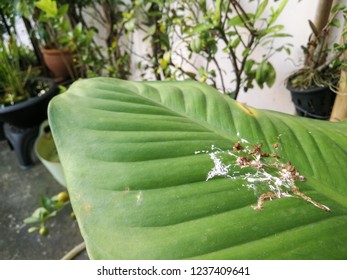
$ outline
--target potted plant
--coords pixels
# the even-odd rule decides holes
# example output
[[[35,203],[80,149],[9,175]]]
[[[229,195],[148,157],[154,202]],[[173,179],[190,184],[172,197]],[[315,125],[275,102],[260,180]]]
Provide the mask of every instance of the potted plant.
[[[0,46],[0,123],[3,124],[4,136],[8,140],[10,147],[14,149],[21,168],[25,169],[33,164],[32,149],[36,137],[38,132],[38,126],[43,120],[47,118],[47,106],[52,97],[58,93],[57,86],[51,79],[47,78],[39,77],[39,73],[32,71],[32,67],[25,69],[22,64],[18,46],[14,38],[10,37],[8,45],[1,38]]]
[[[70,25],[66,15],[69,8],[68,4],[63,5],[58,8],[57,6],[57,2],[53,0],[40,0],[33,3],[40,11],[37,21],[38,24],[40,37],[43,44],[41,50],[45,64],[53,74],[57,78],[67,79],[68,77],[75,78],[76,76],[74,65],[74,57],[73,50],[69,44],[69,40],[67,37],[70,30]]]
[[[136,15],[141,14],[136,27],[141,30],[145,22],[148,31],[143,40],[148,40],[151,46],[151,56],[138,65],[144,75],[148,75],[148,69],[152,69],[157,80],[174,79],[193,79],[213,86],[223,93],[237,100],[240,91],[247,91],[257,85],[262,89],[266,86],[270,88],[274,85],[276,78],[276,70],[269,59],[276,53],[283,52],[290,53],[292,45],[286,42],[278,44],[274,42],[279,38],[290,38],[290,34],[285,33],[285,26],[280,24],[278,20],[287,5],[288,0],[279,1],[275,4],[271,1],[199,1],[187,0],[185,1],[152,1],[148,3],[141,1],[135,1],[136,13],[131,12],[127,13],[125,26],[128,32],[133,28],[133,21],[137,22]],[[262,52],[260,60],[253,55],[256,51]]]
[[[337,86],[342,68],[347,65],[342,56],[343,52],[347,49],[347,45],[343,42],[340,44],[336,43],[330,46],[329,41],[330,30],[334,27],[340,28],[340,22],[337,17],[341,12],[346,19],[347,7],[341,3],[336,5],[332,8],[330,17],[324,27],[320,31],[312,21],[308,21],[313,32],[308,42],[306,47],[303,47],[305,58],[304,66],[297,70],[288,77],[287,82],[287,89],[291,92],[292,100],[299,115],[319,119],[329,119],[336,95],[337,90]],[[345,29],[341,32],[346,33]]]
[[[13,37],[10,37],[8,45],[1,38],[0,43],[0,56],[1,60],[0,69],[0,121],[10,124],[17,127],[30,127],[40,124],[46,117],[46,109],[49,101],[57,92],[57,88],[51,79],[40,77],[38,77],[39,73],[32,70],[31,65],[26,69],[22,69],[21,62],[20,49]]]

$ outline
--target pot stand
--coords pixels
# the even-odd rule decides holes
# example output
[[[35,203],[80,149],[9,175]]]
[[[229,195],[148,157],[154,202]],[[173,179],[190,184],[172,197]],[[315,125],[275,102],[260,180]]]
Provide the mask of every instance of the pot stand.
[[[4,127],[4,133],[11,150],[14,150],[20,167],[22,169],[27,169],[33,165],[34,165],[37,160],[36,156],[33,152],[33,148],[35,140],[39,132],[39,126],[36,126],[28,128],[19,128],[9,124],[5,122]]]

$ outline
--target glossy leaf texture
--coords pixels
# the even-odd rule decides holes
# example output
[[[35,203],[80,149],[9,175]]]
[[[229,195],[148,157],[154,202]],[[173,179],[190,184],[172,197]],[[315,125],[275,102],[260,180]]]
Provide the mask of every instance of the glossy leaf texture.
[[[211,87],[193,81],[175,82],[135,82],[106,78],[96,78],[75,82],[66,93],[54,98],[49,107],[49,120],[65,174],[71,200],[90,258],[97,259],[347,259],[347,165],[347,122],[333,123],[314,120],[246,107],[219,93]],[[283,166],[291,164],[306,178],[305,182],[295,181],[301,192],[315,201],[328,206],[332,211],[326,212],[292,193],[290,189],[281,187],[288,196],[264,201],[262,212],[251,208],[273,182],[252,179],[250,173],[260,174],[256,168],[242,168],[234,162],[238,152],[232,150],[236,142],[251,149],[262,143],[261,152],[278,155]],[[277,172],[264,167],[263,174]]]

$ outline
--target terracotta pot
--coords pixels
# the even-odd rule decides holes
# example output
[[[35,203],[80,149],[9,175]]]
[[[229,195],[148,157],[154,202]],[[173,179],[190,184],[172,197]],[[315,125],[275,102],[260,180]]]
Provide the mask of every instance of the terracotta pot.
[[[41,50],[43,55],[44,61],[49,70],[53,73],[55,77],[59,77],[68,78],[73,76],[73,55],[70,50],[66,49],[62,50],[56,49],[50,49],[42,48]]]

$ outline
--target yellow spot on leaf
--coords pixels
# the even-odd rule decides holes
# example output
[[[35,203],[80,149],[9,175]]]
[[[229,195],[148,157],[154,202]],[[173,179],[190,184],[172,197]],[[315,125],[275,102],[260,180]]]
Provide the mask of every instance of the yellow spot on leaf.
[[[238,107],[240,108],[246,113],[251,116],[255,116],[256,115],[256,111],[248,107],[244,104],[240,103],[237,103]]]
[[[92,207],[91,206],[89,203],[85,203],[84,202],[83,207],[86,212],[90,212]]]

